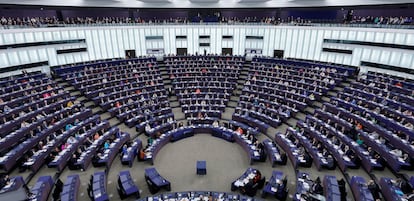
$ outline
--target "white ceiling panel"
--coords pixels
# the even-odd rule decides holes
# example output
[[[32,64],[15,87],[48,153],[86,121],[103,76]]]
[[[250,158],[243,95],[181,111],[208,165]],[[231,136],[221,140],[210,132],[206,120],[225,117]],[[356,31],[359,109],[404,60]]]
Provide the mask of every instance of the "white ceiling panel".
[[[77,6],[100,7],[111,7],[134,8],[254,8],[273,7],[277,8],[286,7],[312,7],[335,6],[348,6],[371,5],[394,4],[414,3],[414,0],[17,0],[0,0],[0,4],[23,5],[33,5],[56,6]]]

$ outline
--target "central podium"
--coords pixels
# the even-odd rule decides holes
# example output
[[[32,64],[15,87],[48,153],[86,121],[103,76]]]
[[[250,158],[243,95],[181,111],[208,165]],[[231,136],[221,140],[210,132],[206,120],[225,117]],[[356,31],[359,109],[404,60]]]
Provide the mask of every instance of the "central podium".
[[[196,167],[196,171],[197,175],[206,175],[207,171],[206,170],[206,161],[197,161]]]

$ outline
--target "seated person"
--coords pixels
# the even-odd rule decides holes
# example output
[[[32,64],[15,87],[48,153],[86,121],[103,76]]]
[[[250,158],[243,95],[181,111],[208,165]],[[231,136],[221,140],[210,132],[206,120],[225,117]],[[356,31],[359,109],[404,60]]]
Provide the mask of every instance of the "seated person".
[[[104,150],[105,150],[109,149],[110,145],[110,144],[109,140],[106,140],[104,144]]]
[[[277,187],[276,188],[276,198],[279,199],[283,199],[285,193],[285,189],[286,187],[284,182],[282,181],[284,180],[277,180],[276,183]]]
[[[310,190],[311,190],[312,193],[316,194],[323,195],[323,188],[321,184],[320,178],[318,177],[313,184]]]
[[[128,154],[128,148],[127,144],[124,144],[121,151],[121,157],[122,157],[127,154]]]
[[[2,189],[9,184],[10,184],[10,180],[9,175],[5,174],[1,175],[0,176],[0,190]]]
[[[242,128],[240,127],[238,127],[236,131],[238,134],[243,135],[243,131],[244,132]]]

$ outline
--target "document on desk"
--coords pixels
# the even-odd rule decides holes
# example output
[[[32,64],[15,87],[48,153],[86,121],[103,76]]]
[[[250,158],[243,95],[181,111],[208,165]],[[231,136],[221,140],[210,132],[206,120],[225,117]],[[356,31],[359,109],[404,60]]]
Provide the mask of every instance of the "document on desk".
[[[240,180],[236,180],[234,184],[235,186],[239,187],[243,185],[243,184]]]

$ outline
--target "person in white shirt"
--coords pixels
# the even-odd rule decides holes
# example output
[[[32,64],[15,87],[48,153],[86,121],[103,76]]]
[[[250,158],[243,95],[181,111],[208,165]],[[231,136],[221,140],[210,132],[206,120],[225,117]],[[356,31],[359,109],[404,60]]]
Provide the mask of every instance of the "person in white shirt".
[[[214,126],[212,127],[218,127],[219,125],[218,121],[216,121],[218,120],[214,121],[212,125]]]

